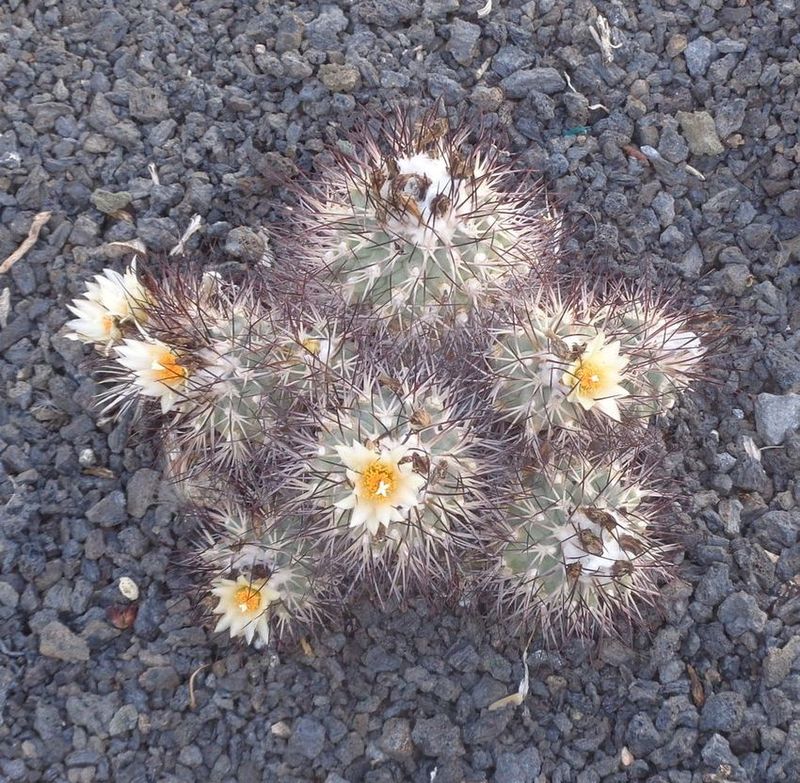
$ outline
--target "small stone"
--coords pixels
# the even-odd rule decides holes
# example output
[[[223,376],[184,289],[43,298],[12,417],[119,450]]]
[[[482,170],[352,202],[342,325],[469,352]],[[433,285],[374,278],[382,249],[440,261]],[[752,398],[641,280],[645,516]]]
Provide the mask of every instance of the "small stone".
[[[740,98],[735,98],[724,102],[716,110],[714,119],[718,134],[721,139],[726,139],[741,128],[744,121],[747,104],[746,99]]]
[[[153,501],[157,489],[160,484],[161,477],[159,472],[148,468],[143,468],[136,471],[130,479],[126,487],[126,506],[128,514],[135,519],[141,519]]]
[[[19,595],[12,585],[4,581],[0,581],[0,605],[13,609],[16,608],[19,602]]]
[[[339,34],[345,31],[349,25],[347,17],[341,8],[335,5],[323,5],[319,15],[308,24],[305,29],[305,36],[313,48],[323,51],[339,49],[338,38]],[[279,32],[288,23],[284,21],[279,28]]]
[[[464,748],[461,741],[459,728],[451,723],[447,716],[440,714],[429,719],[423,718],[417,720],[412,731],[412,740],[425,756],[441,758],[450,758],[464,754]]]
[[[782,549],[793,546],[797,541],[800,524],[800,512],[777,510],[773,510],[765,513],[753,522],[752,529],[755,534],[755,539],[765,548],[779,555]]]
[[[556,69],[549,67],[544,67],[518,71],[501,80],[501,85],[507,96],[513,99],[522,99],[527,97],[531,92],[536,91],[546,94],[554,94],[562,92],[566,87],[565,81]]]
[[[775,395],[767,393],[762,393],[757,396],[755,404],[755,416],[756,430],[761,437],[765,445],[772,446],[782,444],[787,434],[792,431],[800,429],[800,395],[796,394]]]
[[[411,734],[411,727],[409,721],[404,718],[395,717],[388,719],[384,725],[381,737],[378,744],[381,750],[388,756],[397,761],[406,761],[413,758],[414,750]]]
[[[674,164],[678,164],[684,162],[688,156],[689,149],[684,139],[678,131],[676,123],[672,120],[667,120],[665,124],[660,136],[658,146],[658,153],[667,161]]]
[[[479,42],[481,31],[479,26],[459,18],[452,22],[449,29],[449,39],[446,47],[456,61],[463,66],[469,66],[479,53]]]
[[[741,725],[746,705],[743,697],[735,692],[727,691],[720,693],[713,694],[707,698],[700,716],[699,727],[701,731],[711,731],[732,732],[738,730]]]
[[[161,690],[174,691],[180,684],[180,678],[174,667],[170,666],[155,666],[147,669],[139,676],[139,683],[145,691],[152,692]]]
[[[731,750],[730,746],[727,740],[719,734],[715,733],[702,749],[701,754],[704,763],[715,770],[718,770],[723,764],[735,767],[738,767],[738,760]]]
[[[626,743],[632,753],[637,757],[642,757],[650,753],[663,743],[661,736],[654,726],[650,717],[645,713],[638,713],[632,717],[628,726],[625,737]]]
[[[800,636],[792,636],[784,647],[771,650],[763,661],[764,684],[769,688],[776,687],[782,683],[789,674],[800,651]]]
[[[302,41],[305,25],[301,18],[295,14],[288,14],[281,19],[275,37],[275,51],[279,54],[291,50],[298,50]]]
[[[91,196],[92,202],[99,210],[107,215],[110,215],[128,206],[131,202],[131,194],[124,190],[117,193],[113,193],[108,190],[99,189],[94,191]]]
[[[690,150],[695,155],[718,155],[725,151],[719,139],[713,119],[707,111],[689,112],[679,111],[677,116]]]
[[[324,64],[319,67],[319,77],[325,86],[333,92],[351,92],[356,90],[360,87],[361,79],[358,69],[352,66],[333,64]]]
[[[537,748],[530,747],[518,753],[498,753],[493,779],[494,783],[534,783],[541,772],[541,759]]]
[[[732,638],[736,638],[749,631],[757,633],[763,632],[767,617],[766,613],[759,608],[753,596],[745,592],[741,591],[729,595],[723,602],[718,611],[718,617],[723,624],[728,635]]]
[[[138,120],[148,122],[166,120],[170,115],[167,99],[159,88],[150,86],[131,90],[129,94],[129,109],[131,116]]]
[[[278,721],[270,727],[270,731],[273,735],[284,739],[288,739],[292,733],[291,727],[284,721]]]
[[[691,76],[697,78],[705,76],[706,73],[716,52],[716,48],[713,42],[704,36],[700,36],[689,43],[686,47],[684,54],[687,64],[687,68]]]
[[[682,34],[673,34],[667,43],[666,50],[669,57],[674,58],[686,50],[688,42],[686,36]]]
[[[502,90],[498,87],[488,87],[484,85],[476,85],[473,89],[470,98],[471,102],[480,110],[484,112],[491,112],[495,111],[502,105],[503,97]]]
[[[712,563],[705,571],[694,592],[694,598],[711,607],[717,606],[723,599],[733,591],[733,585],[730,579],[728,565],[721,563]]]
[[[727,293],[736,296],[742,296],[752,284],[752,277],[750,273],[749,267],[742,264],[732,264],[724,266],[719,273],[719,277],[723,290]]]
[[[77,662],[88,661],[90,656],[89,647],[85,640],[75,634],[68,628],[58,621],[51,621],[40,630],[39,652],[46,656],[69,662]]]
[[[533,53],[520,46],[512,45],[507,45],[498,50],[492,59],[491,65],[491,69],[502,78],[506,77],[525,68],[533,62],[534,58]]]
[[[108,732],[110,736],[117,736],[134,730],[138,723],[139,714],[136,708],[130,703],[119,708],[114,715],[109,724]]]
[[[86,513],[86,517],[92,524],[98,524],[102,527],[111,527],[115,525],[120,524],[127,519],[125,497],[122,491],[117,490],[112,492],[93,505]]]
[[[130,601],[136,601],[139,596],[139,588],[135,581],[129,577],[121,577],[118,584],[118,588],[121,594]]]
[[[318,721],[309,717],[301,717],[295,722],[291,737],[288,742],[288,748],[289,752],[301,755],[309,759],[315,759],[323,750],[325,743],[325,727]]]
[[[267,251],[265,239],[248,227],[237,227],[230,230],[227,235],[224,247],[226,254],[234,258],[240,258],[246,261],[255,262],[261,261]]]

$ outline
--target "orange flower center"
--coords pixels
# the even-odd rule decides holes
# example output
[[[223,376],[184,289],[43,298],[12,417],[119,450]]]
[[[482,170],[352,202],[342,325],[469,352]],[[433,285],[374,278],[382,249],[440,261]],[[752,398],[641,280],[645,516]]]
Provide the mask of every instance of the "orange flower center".
[[[180,364],[176,355],[169,351],[164,351],[158,358],[155,363],[154,379],[168,385],[178,385],[188,377],[188,369]]]
[[[600,389],[602,382],[603,369],[590,360],[588,361],[580,361],[578,366],[574,372],[580,392],[590,397]]]
[[[307,338],[301,341],[302,347],[310,353],[316,356],[320,355],[321,345],[320,340],[313,338]]]
[[[245,586],[238,589],[234,595],[234,600],[242,613],[255,613],[261,606],[262,600],[260,591],[248,586]]]
[[[102,318],[102,324],[103,332],[109,336],[113,334],[116,328],[116,317],[110,314],[105,314]]]
[[[361,475],[360,480],[360,486],[363,492],[371,500],[388,499],[393,493],[396,481],[396,472],[395,468],[378,459],[368,466]]]

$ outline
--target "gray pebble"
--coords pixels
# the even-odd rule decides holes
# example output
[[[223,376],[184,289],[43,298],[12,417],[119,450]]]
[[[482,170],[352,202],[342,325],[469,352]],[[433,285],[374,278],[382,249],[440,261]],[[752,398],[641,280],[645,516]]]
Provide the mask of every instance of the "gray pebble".
[[[418,718],[413,728],[412,738],[415,745],[427,756],[441,758],[450,758],[463,755],[465,751],[461,740],[459,728],[453,725],[446,715],[441,714],[430,718]]]
[[[304,716],[295,721],[291,736],[288,742],[289,751],[303,756],[309,759],[314,759],[321,753],[325,745],[325,728],[318,720]]]
[[[729,733],[737,730],[741,725],[746,704],[743,697],[738,693],[730,691],[712,694],[707,698],[700,715],[699,727],[701,731],[719,731]]]
[[[765,445],[780,445],[784,440],[788,432],[800,429],[800,395],[794,394],[775,395],[766,393],[762,393],[757,396],[755,404],[755,416],[756,428]]]
[[[688,70],[691,76],[696,78],[705,76],[708,69],[715,54],[716,48],[713,42],[705,36],[701,36],[688,43],[684,53],[686,60]]]
[[[566,88],[566,84],[559,72],[554,68],[546,67],[544,68],[536,68],[517,71],[501,80],[501,85],[507,96],[514,99],[521,99],[527,97],[530,92],[537,91],[548,95],[560,93]]]
[[[88,661],[90,656],[89,647],[85,640],[75,634],[68,628],[58,621],[51,621],[40,630],[39,652],[45,656],[69,662],[77,662]]]
[[[498,754],[495,768],[494,783],[534,783],[540,773],[542,765],[539,753],[536,748],[530,747],[518,753],[511,753],[507,752]]]
[[[676,114],[684,136],[693,155],[718,155],[724,153],[724,148],[720,142],[712,116],[706,111],[685,112],[681,111]]]
[[[766,613],[761,610],[753,596],[741,591],[729,595],[722,603],[718,611],[718,616],[729,636],[736,638],[749,631],[760,633],[764,628],[767,617]]]
[[[126,509],[129,515],[137,519],[141,519],[153,501],[161,479],[160,472],[147,468],[137,470],[129,480],[126,489],[127,502]]]
[[[126,502],[124,493],[119,490],[115,490],[94,504],[86,513],[86,517],[91,523],[100,525],[102,527],[112,527],[122,523],[127,519]]]

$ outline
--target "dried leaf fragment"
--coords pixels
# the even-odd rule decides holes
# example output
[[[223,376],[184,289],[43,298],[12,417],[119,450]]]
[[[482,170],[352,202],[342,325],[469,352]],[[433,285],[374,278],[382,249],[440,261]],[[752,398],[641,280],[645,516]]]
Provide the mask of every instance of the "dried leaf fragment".
[[[691,685],[690,691],[693,702],[697,707],[702,707],[705,702],[705,692],[701,681],[693,665],[687,664],[687,672],[689,676]]]
[[[122,630],[126,630],[134,624],[138,611],[138,604],[132,603],[125,606],[115,604],[108,608],[107,613],[107,618],[115,628]]]
[[[29,232],[26,238],[13,253],[6,258],[0,265],[0,274],[8,272],[14,264],[23,257],[33,246],[37,240],[42,227],[48,222],[52,214],[48,211],[38,213],[34,217]]]

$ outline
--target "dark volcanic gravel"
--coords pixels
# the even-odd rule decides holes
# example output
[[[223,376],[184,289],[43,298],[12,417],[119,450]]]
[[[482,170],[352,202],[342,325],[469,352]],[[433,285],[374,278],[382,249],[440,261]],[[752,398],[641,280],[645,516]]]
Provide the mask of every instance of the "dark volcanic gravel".
[[[488,16],[476,15],[484,0],[342,0],[339,4],[264,0],[158,0],[110,4],[104,0],[5,0],[0,13],[0,259],[20,245],[36,212],[53,211],[35,247],[0,280],[0,780],[89,782],[412,781],[522,783],[697,783],[800,780],[800,543],[800,139],[800,9],[796,0],[496,1]],[[665,613],[625,642],[569,646],[558,655],[532,649],[530,693],[522,707],[488,712],[487,704],[515,690],[523,674],[519,646],[464,615],[431,615],[422,605],[385,615],[366,605],[350,625],[312,641],[313,656],[293,646],[258,654],[194,625],[182,575],[168,564],[187,531],[174,521],[169,488],[161,482],[149,439],[129,435],[129,422],[104,422],[90,404],[96,387],[86,374],[88,350],[59,336],[68,302],[113,256],[106,243],[139,237],[150,249],[170,249],[196,212],[203,217],[202,234],[246,262],[267,222],[279,177],[313,169],[316,157],[349,130],[362,107],[386,111],[403,98],[427,103],[434,97],[463,118],[481,113],[486,127],[502,130],[521,162],[542,172],[572,227],[565,252],[617,274],[687,287],[691,296],[730,313],[734,327],[713,376],[662,423],[671,472],[688,490],[685,525],[692,531],[678,581],[666,588]],[[599,11],[612,27],[613,62],[606,62],[590,31]],[[116,587],[120,576],[130,576],[141,590],[135,618]]]

